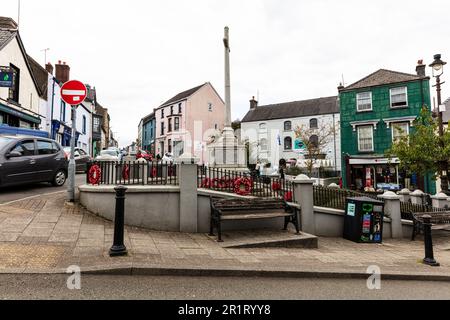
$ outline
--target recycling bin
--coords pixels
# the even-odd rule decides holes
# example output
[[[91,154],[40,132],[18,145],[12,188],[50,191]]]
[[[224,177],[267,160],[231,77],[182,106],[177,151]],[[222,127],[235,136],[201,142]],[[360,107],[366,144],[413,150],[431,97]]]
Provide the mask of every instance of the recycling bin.
[[[381,244],[383,239],[384,204],[385,202],[366,197],[358,197],[354,198],[348,198],[346,201],[346,207],[344,227],[344,239],[346,239],[358,243],[377,243]]]

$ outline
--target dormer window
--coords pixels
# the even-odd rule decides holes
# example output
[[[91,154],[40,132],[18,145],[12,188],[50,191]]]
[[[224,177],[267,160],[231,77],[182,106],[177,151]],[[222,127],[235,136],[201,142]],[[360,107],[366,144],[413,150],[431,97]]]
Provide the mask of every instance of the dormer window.
[[[390,90],[391,109],[392,108],[397,108],[408,107],[407,87],[401,87],[399,88],[394,88]]]

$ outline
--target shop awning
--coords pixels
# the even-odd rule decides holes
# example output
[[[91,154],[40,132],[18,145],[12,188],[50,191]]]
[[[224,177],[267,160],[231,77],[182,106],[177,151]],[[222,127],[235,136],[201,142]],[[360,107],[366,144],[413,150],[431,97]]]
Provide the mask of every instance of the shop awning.
[[[34,123],[39,124],[41,123],[41,119],[39,118],[11,108],[5,105],[1,104],[0,105],[0,111],[4,112],[8,114],[12,115],[24,120]]]
[[[394,164],[399,164],[400,162],[399,158],[391,158],[393,159],[385,158],[352,158],[348,161],[350,165],[375,165]]]

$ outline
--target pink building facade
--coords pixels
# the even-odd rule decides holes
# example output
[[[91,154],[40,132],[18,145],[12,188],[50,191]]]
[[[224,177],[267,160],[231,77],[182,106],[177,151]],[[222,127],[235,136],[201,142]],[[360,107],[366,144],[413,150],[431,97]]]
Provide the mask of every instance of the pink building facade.
[[[183,92],[178,94],[155,110],[156,122],[156,137],[155,150],[157,155],[163,156],[167,152],[172,154],[176,158],[185,153],[195,156],[202,164],[208,162],[207,153],[207,147],[223,129],[225,124],[225,103],[211,84],[208,82],[202,85]]]

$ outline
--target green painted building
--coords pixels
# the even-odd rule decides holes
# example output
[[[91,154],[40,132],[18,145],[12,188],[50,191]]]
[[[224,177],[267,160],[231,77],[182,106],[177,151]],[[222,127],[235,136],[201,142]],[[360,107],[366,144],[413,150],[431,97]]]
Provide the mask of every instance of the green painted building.
[[[392,145],[393,141],[403,135],[409,135],[414,129],[413,123],[419,114],[423,105],[431,107],[430,88],[430,78],[425,75],[425,66],[420,63],[417,68],[417,74],[409,74],[382,69],[349,86],[339,88],[339,95],[341,115],[341,146],[343,154],[342,173],[344,186],[351,189],[362,190],[366,188],[398,190],[405,188],[413,189],[417,188],[435,194],[435,183],[427,177],[422,177],[410,172],[403,172],[399,168],[399,159],[389,159],[385,156],[385,152]]]

